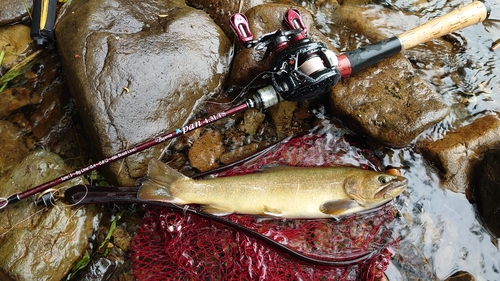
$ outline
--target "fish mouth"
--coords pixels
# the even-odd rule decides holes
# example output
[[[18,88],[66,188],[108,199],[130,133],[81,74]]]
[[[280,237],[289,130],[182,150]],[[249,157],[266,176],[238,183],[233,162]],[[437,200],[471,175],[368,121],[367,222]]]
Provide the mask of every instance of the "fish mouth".
[[[374,198],[385,198],[387,194],[388,195],[392,196],[390,197],[396,197],[390,192],[392,191],[396,191],[396,196],[400,194],[407,187],[408,183],[408,179],[404,177],[400,176],[397,176],[397,178],[393,180],[389,183],[383,186],[375,193]]]

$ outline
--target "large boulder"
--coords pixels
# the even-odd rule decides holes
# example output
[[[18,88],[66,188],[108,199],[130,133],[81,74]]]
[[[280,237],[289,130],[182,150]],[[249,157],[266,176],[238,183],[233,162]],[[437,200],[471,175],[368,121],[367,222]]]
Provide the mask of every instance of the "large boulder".
[[[204,99],[220,90],[228,72],[231,44],[227,37],[205,12],[189,7],[182,1],[171,1],[91,0],[78,1],[70,6],[56,28],[57,41],[70,89],[74,96],[97,157],[104,158],[144,141],[181,126],[190,116],[196,106]],[[160,155],[164,145],[160,145],[116,163],[111,164],[107,172],[110,181],[120,184],[133,184],[135,179],[145,175],[147,159]]]
[[[56,281],[61,280],[81,257],[88,244],[88,239],[98,222],[100,215],[96,206],[90,206],[74,208],[63,203],[58,200],[53,207],[46,209],[34,205],[32,200],[24,200],[1,211],[0,226],[0,271],[19,281],[51,280]],[[19,162],[4,176],[0,180],[0,191],[4,196],[20,192],[63,175],[70,171],[61,158],[55,154],[44,150],[39,150],[31,153]],[[76,178],[68,182],[57,186],[52,190],[57,198],[67,188],[73,185],[85,183],[82,178]]]
[[[438,93],[420,77],[415,72],[411,64],[403,54],[398,54],[374,65],[348,78],[343,79],[330,93],[331,103],[334,114],[338,116],[352,129],[390,147],[403,147],[408,145],[420,134],[428,128],[443,120],[449,113],[449,108]],[[339,30],[345,36],[337,36],[348,42],[350,34],[361,34],[372,43],[379,41],[387,37],[374,26],[374,13],[368,8],[363,8],[344,5],[336,12],[338,16],[335,21],[335,30]],[[358,42],[348,45],[349,50],[355,49]]]
[[[471,198],[470,187],[473,169],[484,156],[488,150],[500,145],[500,118],[498,114],[490,114],[479,118],[467,125],[456,129],[448,133],[443,137],[437,140],[428,139],[418,143],[418,150],[437,168],[440,173],[442,181],[441,186],[454,192],[465,193]]]

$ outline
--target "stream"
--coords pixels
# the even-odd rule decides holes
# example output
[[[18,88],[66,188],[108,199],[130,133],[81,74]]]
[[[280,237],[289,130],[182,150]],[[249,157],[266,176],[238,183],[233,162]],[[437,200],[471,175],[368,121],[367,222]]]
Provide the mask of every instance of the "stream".
[[[398,267],[390,266],[386,273],[390,280],[428,280],[432,278],[443,279],[455,271],[466,271],[472,274],[476,280],[500,280],[500,261],[499,240],[488,233],[483,226],[476,212],[475,206],[470,204],[464,194],[458,194],[441,188],[438,171],[411,148],[389,150],[384,159],[384,164],[403,167],[403,175],[409,179],[408,192],[398,200],[403,217],[399,229],[403,238],[399,247],[412,247],[421,256],[406,255],[412,251],[402,250],[395,256],[401,255],[402,262]],[[500,111],[500,50],[492,51],[491,47],[500,37],[500,22],[498,14],[500,2],[491,0],[492,16],[482,24],[472,26],[453,33],[444,39],[459,42],[456,54],[441,51],[439,39],[435,44],[424,44],[404,52],[422,78],[431,84],[451,108],[451,114],[442,122],[423,133],[421,137],[438,139],[452,128],[467,124],[476,117],[490,111]],[[367,1],[373,4],[373,9],[388,8],[408,14],[422,14],[424,20],[429,20],[452,9],[463,4],[463,1],[424,1],[388,0],[386,1]],[[407,23],[401,17],[381,17],[380,28],[387,34],[396,35],[406,29]],[[316,16],[320,30],[328,36],[330,30],[327,17],[319,12]],[[437,70],[433,67],[441,63],[444,67]],[[335,42],[333,43],[342,50],[344,46]]]

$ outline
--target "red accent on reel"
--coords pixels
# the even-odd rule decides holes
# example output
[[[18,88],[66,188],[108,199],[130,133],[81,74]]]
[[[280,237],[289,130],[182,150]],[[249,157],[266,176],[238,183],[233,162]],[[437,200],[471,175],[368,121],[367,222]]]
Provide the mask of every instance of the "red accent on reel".
[[[247,44],[254,39],[252,32],[250,30],[247,18],[244,14],[240,13],[236,13],[230,16],[230,24],[234,32],[237,34],[240,44],[246,47]]]
[[[294,36],[291,41],[292,41],[292,43],[300,40],[306,37],[307,35],[307,28],[304,23],[300,13],[298,9],[292,8],[287,11],[284,15],[283,21],[284,19],[284,21],[290,29],[297,29],[301,28],[302,32],[298,35]]]
[[[351,63],[348,58],[345,54],[342,54],[337,57],[338,59],[338,65],[337,69],[338,69],[340,73],[342,78],[345,78],[351,76],[352,72],[352,68]]]

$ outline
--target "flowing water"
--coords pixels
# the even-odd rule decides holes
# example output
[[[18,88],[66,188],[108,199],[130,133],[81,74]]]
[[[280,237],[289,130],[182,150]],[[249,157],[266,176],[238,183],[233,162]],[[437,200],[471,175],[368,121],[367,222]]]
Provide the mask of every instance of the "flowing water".
[[[393,264],[386,273],[391,280],[421,280],[442,279],[457,271],[466,271],[472,274],[476,280],[500,280],[500,255],[498,239],[490,235],[483,226],[472,204],[464,196],[441,188],[437,170],[428,164],[412,147],[402,149],[389,150],[384,159],[384,164],[403,167],[403,175],[407,177],[410,183],[408,192],[399,198],[398,202],[402,215],[400,229],[402,240],[398,248],[394,250]],[[490,49],[500,37],[500,2],[489,0],[492,10],[490,18],[484,22],[453,33],[429,44],[422,44],[404,53],[413,64],[418,74],[438,91],[451,109],[451,113],[444,121],[424,132],[420,138],[429,138],[438,139],[454,128],[464,125],[490,111],[500,111],[500,49]],[[401,0],[371,1],[367,2],[346,0],[343,5],[370,4],[369,8],[378,11],[392,11],[388,14],[381,14],[381,19],[373,24],[387,36],[397,35],[409,29],[466,4],[462,1],[427,0]],[[301,2],[300,4],[315,11],[315,18],[319,29],[330,38],[331,42],[343,52],[348,48],[348,43],[338,42],[339,38],[347,38],[338,35],[336,27],[332,25],[328,9],[316,8],[311,3]],[[349,38],[351,47],[366,44],[366,38],[352,34]],[[452,49],[444,47],[451,43]]]

